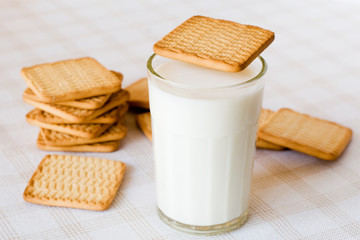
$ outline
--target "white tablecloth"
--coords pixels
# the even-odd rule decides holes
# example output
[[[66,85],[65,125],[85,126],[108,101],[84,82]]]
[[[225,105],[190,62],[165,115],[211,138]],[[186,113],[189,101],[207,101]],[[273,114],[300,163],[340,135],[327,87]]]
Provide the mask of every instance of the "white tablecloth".
[[[0,231],[0,239],[217,239],[360,239],[360,59],[360,3],[356,0],[316,0],[291,1],[285,0],[215,1],[178,0],[174,1],[156,0],[108,1],[96,0],[81,1],[1,0],[0,5]],[[27,86],[19,74],[21,67],[42,63],[85,56],[94,57],[108,68],[124,73],[124,87],[146,75],[146,60],[152,53],[152,45],[164,35],[192,15],[206,15],[264,27],[276,32],[276,41],[262,54],[269,64],[263,107],[275,110],[286,107],[350,127],[353,131],[352,141],[342,156],[334,162],[323,161],[310,156],[292,151],[280,151],[258,150],[256,155],[250,203],[250,216],[246,224],[236,231],[210,237],[184,234],[170,228],[161,222],[156,213],[152,148],[151,144],[137,128],[134,121],[135,111],[131,111],[127,117],[128,134],[118,151],[111,153],[73,153],[77,155],[94,156],[123,161],[128,165],[124,181],[110,209],[101,212],[36,205],[25,202],[22,197],[26,184],[40,161],[48,152],[37,149],[36,144],[38,128],[25,123],[25,114],[33,108],[22,102],[22,93]]]

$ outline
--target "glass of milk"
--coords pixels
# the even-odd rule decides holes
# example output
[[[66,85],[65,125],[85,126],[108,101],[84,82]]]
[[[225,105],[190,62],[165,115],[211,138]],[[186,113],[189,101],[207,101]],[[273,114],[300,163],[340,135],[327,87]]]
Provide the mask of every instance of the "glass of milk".
[[[159,56],[154,54],[149,59],[147,65],[148,73],[153,149],[155,169],[155,179],[157,196],[158,214],[163,221],[174,228],[188,232],[208,234],[229,231],[237,228],[244,223],[247,217],[258,119],[261,111],[264,82],[264,77],[267,67],[265,60],[259,56],[244,70],[236,73],[232,73],[215,70]]]

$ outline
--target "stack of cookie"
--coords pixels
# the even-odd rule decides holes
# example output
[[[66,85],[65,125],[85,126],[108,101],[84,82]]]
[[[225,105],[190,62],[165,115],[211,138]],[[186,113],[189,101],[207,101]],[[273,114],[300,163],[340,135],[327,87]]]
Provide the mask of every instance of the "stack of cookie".
[[[23,95],[23,101],[37,108],[26,114],[26,120],[31,124],[40,127],[37,143],[39,149],[57,151],[111,152],[119,147],[120,140],[124,138],[127,132],[124,122],[124,117],[128,107],[129,93],[121,87],[123,77],[121,73],[110,71],[93,58],[85,57],[81,58],[49,63],[23,68],[20,73],[28,86]]]

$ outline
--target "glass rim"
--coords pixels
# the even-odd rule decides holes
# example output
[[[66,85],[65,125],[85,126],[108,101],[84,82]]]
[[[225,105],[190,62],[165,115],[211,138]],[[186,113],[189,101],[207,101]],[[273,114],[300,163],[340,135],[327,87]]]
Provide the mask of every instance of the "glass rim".
[[[267,71],[267,64],[265,60],[262,56],[259,55],[259,56],[255,58],[260,60],[262,66],[261,69],[258,74],[251,78],[245,81],[228,85],[216,87],[197,87],[189,86],[185,84],[181,84],[173,81],[170,81],[163,77],[155,71],[152,65],[154,57],[157,56],[162,56],[155,54],[157,53],[153,53],[149,58],[147,62],[147,68],[149,72],[153,75],[157,77],[157,79],[166,84],[169,85],[180,88],[185,89],[191,89],[195,90],[195,89],[199,90],[204,89],[224,89],[238,87],[244,87],[250,85],[255,82],[259,79],[263,77]]]

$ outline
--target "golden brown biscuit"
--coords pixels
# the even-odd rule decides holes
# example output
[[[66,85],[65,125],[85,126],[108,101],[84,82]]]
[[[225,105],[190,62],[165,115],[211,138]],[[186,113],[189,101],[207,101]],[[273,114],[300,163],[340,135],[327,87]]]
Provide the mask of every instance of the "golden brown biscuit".
[[[40,133],[39,136],[37,140],[37,147],[42,150],[48,151],[52,151],[73,152],[111,152],[115,151],[119,148],[120,142],[121,141],[113,141],[103,142],[88,144],[75,145],[63,146],[59,146],[47,145],[43,138],[42,137]]]
[[[121,140],[126,136],[127,132],[126,128],[120,119],[116,124],[113,125],[103,133],[99,136],[92,138],[85,138],[79,137],[64,133],[59,132],[52,130],[41,128],[39,133],[39,137],[41,135],[46,145],[53,146],[62,146],[81,145],[95,143],[113,141]]]
[[[121,91],[114,93],[106,103],[100,108],[91,110],[87,109],[83,109],[66,106],[61,105],[38,102],[28,99],[22,99],[27,103],[35,107],[69,121],[79,123],[89,119],[93,119],[109,111],[114,108],[126,103],[129,98],[129,94],[126,90],[121,90]]]
[[[95,96],[113,93],[118,91],[121,89],[122,77],[121,79],[94,59],[89,57],[82,58],[65,60],[52,63],[48,63],[22,68],[21,73],[22,77],[35,94],[45,102],[52,103],[77,99],[87,98]]]
[[[95,109],[99,108],[104,105],[104,103],[108,100],[111,95],[112,94],[106,94],[108,95],[103,95],[86,98],[80,99],[71,100],[57,103],[59,105],[69,106],[84,109]],[[43,102],[43,99],[39,98],[30,88],[28,88],[24,91],[23,95],[23,99],[27,99],[38,102]]]
[[[119,118],[120,117],[124,115],[128,109],[128,104],[125,103],[97,117],[92,119],[87,119],[80,121],[70,121],[59,117],[52,114],[39,109],[35,109],[29,112],[26,116],[27,117],[36,119],[36,120],[44,123],[61,124],[75,124],[79,123],[96,124],[111,124],[116,122]]]
[[[80,145],[96,143],[102,142],[115,141],[123,139],[127,133],[127,128],[122,124],[124,123],[120,120],[115,124],[113,125],[100,135],[96,137],[92,138],[84,138],[63,133],[52,130],[40,128],[39,136],[41,135],[46,145],[53,146],[61,146]]]
[[[84,109],[96,109],[102,107],[112,94],[107,94],[105,95],[95,96],[87,98],[78,99],[60,102],[56,104],[74,107]],[[28,88],[24,91],[23,96],[23,98],[32,100],[38,102],[43,102],[43,99],[37,96],[31,89],[32,88]],[[114,73],[122,82],[123,76],[121,73],[113,71],[110,72]]]
[[[259,137],[267,141],[301,152],[326,160],[336,160],[344,150],[351,138],[352,134],[352,130],[348,128],[332,122],[312,117],[306,114],[302,114],[289,109],[284,108],[276,112],[269,122],[262,127],[259,132]]]
[[[26,117],[26,121],[31,124],[38,127],[51,130],[76,136],[84,138],[93,138],[98,136],[108,129],[112,124],[60,124],[46,123],[39,121],[34,117],[33,118],[31,114],[27,114]]]
[[[273,42],[274,38],[274,33],[259,27],[249,25],[245,25],[225,20],[217,19],[201,16],[193,16],[177,27],[155,44],[153,48],[155,53],[162,56],[191,63],[219,70],[231,72],[235,72],[243,70]]]
[[[46,155],[40,163],[29,182],[23,194],[24,200],[31,203],[54,206],[77,208],[92,210],[105,210],[110,206],[122,181],[126,168],[125,163],[119,161],[109,160],[101,158],[84,157],[67,155]]]

